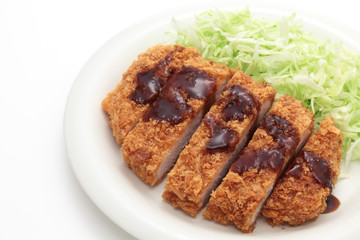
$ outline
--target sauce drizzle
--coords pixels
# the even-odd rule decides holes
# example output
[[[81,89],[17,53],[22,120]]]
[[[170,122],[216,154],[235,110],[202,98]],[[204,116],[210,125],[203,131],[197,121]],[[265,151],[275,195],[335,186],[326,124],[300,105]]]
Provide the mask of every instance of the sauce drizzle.
[[[326,208],[322,213],[324,214],[336,211],[340,205],[340,201],[333,195],[331,195],[333,194],[329,195],[326,201],[327,206]]]
[[[230,92],[230,95],[217,103],[217,104],[226,103],[224,108],[222,117],[224,121],[235,120],[243,120],[247,116],[252,115],[254,108],[258,108],[259,104],[256,101],[251,93],[250,93],[244,88],[239,85],[233,85],[226,89],[225,90]]]
[[[154,102],[157,98],[160,92],[162,87],[168,78],[172,75],[173,71],[169,68],[169,64],[172,60],[173,50],[167,56],[151,69],[141,72],[137,73],[136,78],[137,87],[129,97],[130,99],[139,104],[150,104]]]
[[[254,108],[258,108],[258,104],[255,100],[253,96],[248,90],[237,84],[234,84],[224,89],[224,92],[228,92],[227,96],[219,99],[215,104],[218,105],[224,105],[222,112],[221,118],[226,122],[233,120],[237,120],[242,121],[245,117],[250,115],[255,114]],[[208,152],[212,153],[220,151],[228,151],[233,150],[237,143],[238,143],[239,139],[235,131],[228,127],[218,122],[216,122],[213,116],[209,115],[204,119],[204,123],[209,127],[211,132],[209,141],[205,144]]]
[[[186,116],[190,116],[193,112],[192,108],[187,104],[187,99],[205,99],[206,101],[215,94],[216,88],[215,79],[211,77],[206,73],[200,70],[190,67],[185,67],[185,68],[175,73],[167,82],[164,86],[157,100],[149,111],[143,116],[143,119],[146,123],[152,119],[159,121],[165,121],[175,125],[183,121]]]
[[[277,172],[279,172],[283,167],[284,163],[283,163],[285,155],[288,152],[294,151],[296,147],[299,142],[299,137],[296,130],[292,126],[287,120],[275,115],[269,114],[262,122],[259,128],[265,130],[279,145],[276,147],[257,149],[248,148],[243,151],[238,158],[234,163],[231,168],[232,171],[241,175],[242,173],[251,169],[258,169],[271,168]]]
[[[327,161],[324,159],[320,157],[315,155],[308,151],[302,151],[302,153],[297,157],[296,161],[293,162],[289,168],[288,174],[289,174],[297,178],[301,177],[301,171],[302,167],[301,166],[304,162],[308,166],[315,180],[325,188],[329,188],[331,192],[333,186],[333,182],[331,173],[331,169]],[[300,168],[300,171],[295,170]]]
[[[331,173],[331,169],[328,163],[325,159],[315,155],[308,151],[302,151],[300,155],[296,159],[290,166],[286,174],[290,175],[298,179],[302,177],[303,171],[302,164],[306,164],[309,168],[314,178],[321,186],[325,188],[329,188],[331,194],[333,187],[333,179]],[[330,194],[327,198],[326,202],[327,206],[323,213],[323,214],[332,212],[336,210],[340,206],[340,202],[334,195]]]
[[[296,178],[296,179],[300,179],[302,175],[302,169],[301,162],[299,165],[297,161],[295,163],[297,164],[293,165],[292,165],[289,167],[288,174]]]
[[[210,115],[209,115],[205,118],[204,119],[204,123],[210,128],[211,134],[210,140],[206,143],[206,147],[209,152],[226,151],[227,151],[234,148],[238,142],[239,140],[237,135],[236,132],[227,127],[223,126],[215,121],[214,117]]]

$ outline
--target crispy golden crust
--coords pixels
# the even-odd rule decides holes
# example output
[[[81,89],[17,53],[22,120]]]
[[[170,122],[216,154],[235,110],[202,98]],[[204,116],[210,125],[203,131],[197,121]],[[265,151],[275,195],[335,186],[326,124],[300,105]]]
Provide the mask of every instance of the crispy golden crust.
[[[277,172],[270,168],[262,169],[251,169],[242,173],[241,175],[230,170],[219,187],[213,192],[209,201],[209,205],[203,213],[204,218],[213,220],[222,224],[233,224],[246,233],[252,232],[255,226],[255,222],[256,212],[265,200],[268,193],[274,184],[280,172]],[[298,133],[301,140],[307,133],[313,129],[314,124],[312,114],[297,100],[287,95],[282,97],[277,101],[269,112],[269,114],[277,115],[289,121],[292,126]],[[276,147],[278,143],[274,141],[269,134],[265,130],[258,128],[246,149],[261,149],[265,147]],[[295,150],[285,156],[283,167],[287,164]]]
[[[291,225],[298,225],[310,220],[314,220],[326,209],[326,200],[330,193],[330,189],[322,187],[315,179],[306,163],[304,161],[301,166],[301,174],[300,178],[295,178],[291,175],[285,173],[283,177],[276,186],[273,192],[267,202],[263,210],[263,215],[269,219],[269,223],[274,225],[287,223]],[[330,166],[334,185],[340,172],[341,150],[342,144],[341,140],[343,136],[340,130],[335,127],[331,118],[327,118],[326,120],[320,123],[320,128],[310,139],[302,151],[307,151],[326,160]]]
[[[203,214],[204,217],[222,224],[227,225],[233,224],[246,233],[252,232],[255,227],[255,222],[252,224],[252,217],[261,202],[263,201],[269,187],[273,184],[276,179],[276,175],[269,169],[263,169],[259,171],[255,169],[253,169],[246,172],[240,176],[236,173],[230,170],[219,187],[212,193],[207,207]]]
[[[202,198],[204,193],[213,181],[228,158],[232,155],[235,150],[212,153],[206,151],[206,144],[210,139],[210,130],[203,121],[190,140],[186,148],[182,151],[176,164],[168,176],[165,187],[165,191],[162,196],[166,200],[175,207],[179,207],[192,216],[195,217],[197,213],[202,207]],[[276,93],[275,89],[267,84],[255,82],[248,76],[241,72],[237,72],[228,83],[227,86],[238,84],[249,91],[253,96],[257,102],[261,105],[270,99],[272,101]],[[225,103],[220,105],[214,104],[207,115],[212,115],[217,122],[233,130],[237,133],[239,139],[243,136],[253,121],[255,121],[258,114],[255,107],[252,114],[241,121],[235,120],[226,122],[222,119],[221,114]],[[228,97],[230,91],[223,91],[217,102]]]
[[[310,138],[308,143],[304,146],[303,150],[310,152],[327,160],[329,165],[332,170],[333,183],[335,184],[340,173],[340,167],[342,152],[342,141],[343,135],[340,129],[336,128],[331,117],[327,117],[324,121],[320,122],[320,127],[314,135],[314,137]]]
[[[135,173],[146,183],[154,186],[157,182],[157,171],[163,160],[180,137],[185,132],[186,128],[190,123],[192,119],[187,119],[176,126],[166,122],[158,122],[154,120],[147,122],[141,120],[133,130],[126,137],[122,146],[124,160]],[[198,103],[199,106],[202,103]]]
[[[150,106],[150,104],[138,104],[130,99],[129,97],[135,89],[137,85],[136,78],[137,73],[149,70],[151,69],[162,60],[171,52],[173,51],[172,60],[169,64],[169,68],[175,71],[180,70],[183,66],[183,61],[200,55],[197,49],[190,47],[185,47],[178,45],[157,45],[150,48],[145,52],[139,55],[137,60],[135,60],[124,74],[123,74],[121,82],[117,85],[115,89],[109,93],[102,103],[102,107],[108,116],[109,124],[118,143],[121,144],[128,133],[136,124],[140,118]]]
[[[147,122],[140,120],[136,127],[126,137],[122,147],[124,159],[138,176],[145,182],[151,185],[153,185],[159,182],[161,176],[157,176],[157,172],[163,161],[191,123],[193,122],[194,118],[187,118],[176,126],[166,122],[158,122],[154,120]],[[204,60],[200,57],[195,57],[184,60],[183,65],[187,67],[192,67],[203,71],[216,80],[216,89],[219,89],[233,74],[233,70],[225,66],[219,65],[211,61]],[[207,104],[205,100],[197,99],[191,99],[187,101],[188,105],[192,108],[194,117],[200,114],[206,104]]]

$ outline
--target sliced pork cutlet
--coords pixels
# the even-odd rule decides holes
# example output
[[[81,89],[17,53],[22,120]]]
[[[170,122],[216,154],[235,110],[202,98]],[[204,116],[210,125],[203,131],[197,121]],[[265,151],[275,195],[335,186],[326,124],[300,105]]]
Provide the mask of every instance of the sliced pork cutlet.
[[[102,103],[102,107],[108,117],[109,124],[118,143],[122,144],[124,139],[128,133],[137,123],[143,115],[152,105],[157,98],[163,86],[172,75],[183,67],[183,61],[187,59],[200,56],[198,50],[191,47],[185,47],[178,45],[157,45],[150,48],[145,52],[139,55],[137,60],[135,60],[123,75],[121,81],[114,90],[109,93]]]
[[[198,212],[207,202],[210,196],[211,191],[215,189],[225,175],[238,154],[240,152],[260,121],[264,116],[270,107],[274,99],[276,92],[274,88],[267,84],[253,81],[250,77],[241,72],[237,72],[228,83],[219,98],[206,115],[199,127],[191,138],[189,143],[181,153],[174,167],[168,175],[165,186],[165,191],[162,196],[167,201],[175,207],[180,208],[192,216],[195,217]]]
[[[252,232],[255,227],[257,217],[262,207],[270,193],[276,181],[293,157],[301,148],[308,139],[313,130],[314,124],[312,113],[309,111],[297,100],[288,95],[280,97],[273,106],[254,134],[247,147],[242,151],[237,159],[232,165],[228,173],[221,184],[211,195],[208,206],[203,213],[203,217],[226,225],[233,224],[241,230],[246,233]]]
[[[146,183],[153,185],[159,182],[174,165],[180,152],[184,148],[191,136],[199,125],[203,116],[214,101],[218,91],[221,91],[223,87],[232,76],[234,72],[230,68],[205,60],[200,57],[194,57],[183,62],[184,68],[173,75],[164,86],[157,100],[152,107],[143,117],[134,129],[128,134],[122,146],[123,155],[125,161],[134,172]]]
[[[330,195],[340,172],[340,165],[342,153],[342,139],[343,135],[339,129],[335,127],[333,121],[330,117],[320,123],[320,127],[316,133],[311,137],[297,158],[292,162],[283,176],[275,187],[273,192],[270,196],[265,205],[262,212],[265,217],[269,218],[269,223],[274,225],[287,223],[291,225],[298,225],[310,220],[314,220],[326,209],[327,205],[326,200]]]

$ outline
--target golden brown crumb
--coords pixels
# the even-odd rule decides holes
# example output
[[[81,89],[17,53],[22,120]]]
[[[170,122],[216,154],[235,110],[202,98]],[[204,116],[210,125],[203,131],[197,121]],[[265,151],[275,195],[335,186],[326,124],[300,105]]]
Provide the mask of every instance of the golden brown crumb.
[[[166,200],[175,207],[181,208],[194,218],[203,205],[203,196],[205,192],[218,176],[221,169],[230,156],[234,154],[235,148],[231,151],[220,151],[213,153],[206,152],[206,144],[210,139],[211,134],[209,128],[203,120],[200,126],[191,138],[189,143],[181,153],[176,164],[168,176],[165,187],[165,191],[162,196]],[[268,84],[255,82],[248,76],[241,72],[237,72],[228,83],[227,86],[240,85],[253,95],[254,99],[261,105],[268,101],[272,102],[276,93],[275,89]],[[211,108],[206,116],[211,116],[219,123],[226,127],[235,131],[239,140],[247,132],[251,124],[256,120],[258,113],[256,108],[253,109],[253,113],[242,120],[236,120],[224,121],[222,117],[222,113],[225,103],[220,104],[214,104]],[[229,96],[230,91],[223,91],[217,102],[220,103]]]
[[[335,184],[340,173],[340,167],[342,152],[342,141],[343,135],[340,129],[336,128],[331,117],[327,117],[324,121],[320,122],[320,127],[317,131],[314,137],[309,139],[309,143],[304,146],[303,150],[311,152],[325,159],[327,159],[331,169],[332,169],[332,175],[334,184]]]
[[[314,220],[323,212],[326,207],[326,200],[330,193],[330,189],[324,187],[316,181],[310,169],[304,161],[301,165],[300,177],[296,178],[290,174],[288,174],[289,170],[285,173],[283,177],[276,186],[273,192],[267,202],[263,210],[263,215],[268,218],[270,224],[274,225],[287,223],[295,226],[310,220]],[[343,135],[339,129],[335,127],[331,118],[328,118],[324,121],[320,122],[320,128],[308,141],[303,150],[309,152],[326,160],[330,167],[334,185],[337,181],[337,178],[340,172],[341,150],[342,144],[341,140]],[[302,161],[299,156],[289,168],[290,170],[297,161]]]
[[[152,69],[171,52],[173,52],[172,59],[168,67],[174,71],[180,70],[183,66],[183,61],[200,55],[197,49],[190,47],[185,47],[178,45],[157,45],[150,48],[145,52],[139,55],[137,60],[135,60],[124,74],[123,74],[121,82],[117,85],[115,89],[109,93],[102,103],[102,107],[108,116],[109,124],[118,143],[121,144],[128,133],[136,124],[138,121],[149,108],[151,104],[138,104],[130,99],[129,97],[133,92],[137,86],[136,77],[138,73]]]
[[[260,169],[254,168],[243,172],[242,174],[238,174],[231,169],[226,176],[221,184],[212,194],[207,208],[203,213],[203,217],[226,225],[233,224],[246,233],[252,232],[255,226],[255,219],[260,209],[281,171],[276,171],[271,168],[264,168]],[[300,102],[287,95],[279,98],[268,114],[275,115],[287,120],[291,125],[293,129],[297,132],[300,139],[306,138],[312,131],[314,124],[312,114]],[[246,149],[260,149],[272,147],[276,147],[278,144],[265,130],[258,128]],[[284,156],[282,168],[284,168],[295,152],[294,148]]]
[[[192,107],[194,117],[185,118],[183,121],[176,125],[164,121],[160,122],[155,120],[151,120],[148,122],[141,120],[137,125],[128,135],[125,139],[122,147],[124,159],[136,174],[145,182],[151,185],[153,185],[160,181],[163,176],[158,176],[158,172],[159,168],[165,159],[177,143],[181,137],[197,115],[201,113],[207,103],[202,99],[188,99],[187,104]],[[193,57],[183,61],[183,67],[191,67],[205,72],[216,81],[216,89],[219,89],[233,74],[233,70],[225,66],[219,65],[211,61],[207,61],[199,57]]]
[[[260,170],[252,169],[252,170],[245,172],[242,176],[230,170],[219,187],[212,193],[208,206],[203,213],[203,216],[208,219],[226,225],[233,224],[246,233],[252,232],[255,227],[255,223],[252,222],[252,217],[259,205],[264,199],[268,188],[276,179],[271,170],[265,169]]]

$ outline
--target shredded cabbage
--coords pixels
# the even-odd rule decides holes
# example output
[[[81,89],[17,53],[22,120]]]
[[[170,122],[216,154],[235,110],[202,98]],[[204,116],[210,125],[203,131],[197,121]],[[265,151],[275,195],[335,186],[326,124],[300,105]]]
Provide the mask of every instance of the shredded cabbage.
[[[310,32],[303,31],[301,22],[295,18],[295,13],[278,21],[269,19],[253,17],[248,8],[238,11],[230,11],[208,10],[196,16],[194,24],[189,25],[173,20],[174,30],[168,32],[172,42],[198,48],[201,52],[203,57],[233,68],[237,68],[252,76],[254,80],[267,82],[277,89],[278,95],[289,94],[302,101],[305,106],[313,112],[317,128],[319,122],[328,116],[332,116],[336,124],[342,131],[344,135],[343,144],[343,160],[360,160],[360,109],[360,55],[347,50],[339,43],[312,37]]]

